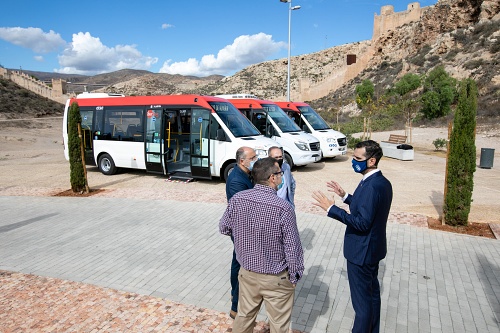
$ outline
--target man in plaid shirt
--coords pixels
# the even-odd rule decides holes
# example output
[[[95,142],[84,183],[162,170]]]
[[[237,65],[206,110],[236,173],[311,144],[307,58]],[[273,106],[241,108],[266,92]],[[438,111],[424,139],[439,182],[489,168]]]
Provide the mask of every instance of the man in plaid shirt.
[[[225,235],[233,236],[237,260],[241,265],[239,276],[239,297],[238,312],[233,325],[233,332],[253,332],[254,322],[264,300],[269,318],[271,332],[289,332],[295,287],[304,272],[303,251],[297,227],[294,209],[288,202],[278,197],[276,192],[282,184],[282,172],[277,161],[272,158],[264,158],[255,163],[252,172],[255,188],[239,192],[232,197],[224,214],[219,223],[220,232]]]

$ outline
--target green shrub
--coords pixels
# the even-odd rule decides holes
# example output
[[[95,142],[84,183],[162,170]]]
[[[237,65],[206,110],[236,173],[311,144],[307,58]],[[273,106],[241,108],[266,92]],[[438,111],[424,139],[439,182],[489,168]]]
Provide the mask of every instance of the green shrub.
[[[357,138],[353,137],[352,136],[351,134],[347,134],[346,137],[347,141],[347,145],[348,149],[352,149],[354,150],[357,143],[361,142],[362,140],[361,138]]]
[[[468,39],[464,29],[458,29],[453,36],[454,37],[454,41],[461,44],[465,44],[467,42],[467,38]]]
[[[475,69],[479,67],[483,64],[483,59],[474,59],[469,61],[464,64],[464,68],[468,69],[469,70]]]
[[[363,82],[359,85],[357,85],[355,89],[356,93],[356,101],[359,108],[363,108],[366,104],[373,100],[374,94],[374,84],[369,80],[363,80]]]
[[[490,45],[489,50],[490,52],[494,54],[500,51],[500,39],[498,38]]]
[[[363,131],[363,119],[359,117],[355,117],[350,119],[349,122],[339,123],[339,127],[340,131],[341,132],[347,135],[355,133],[358,133]]]
[[[472,32],[473,38],[477,39],[482,36],[487,37],[493,35],[498,29],[498,27],[497,23],[493,22],[486,21],[481,23],[480,23],[475,26]]]
[[[68,147],[69,151],[70,173],[70,178],[71,188],[73,192],[81,192],[86,191],[86,184],[85,171],[83,167],[81,152],[81,140],[78,133],[78,124],[81,124],[81,117],[78,104],[74,102],[69,109],[68,120]]]
[[[454,60],[456,56],[459,52],[457,49],[452,49],[454,50],[450,50],[444,57],[445,60],[450,61]]]
[[[386,116],[382,116],[380,117],[372,118],[371,123],[371,125],[372,131],[376,132],[385,131],[391,129],[394,124],[395,123],[394,118]]]
[[[451,110],[451,105],[455,98],[456,90],[456,79],[452,78],[445,70],[443,66],[439,66],[430,71],[424,81],[424,88],[422,96],[422,111],[426,118],[433,119],[447,115]]]
[[[476,157],[475,134],[477,106],[477,87],[475,81],[471,79],[466,79],[460,82],[459,95],[457,109],[455,113],[454,123],[449,144],[449,156],[447,164],[447,172],[446,193],[444,207],[444,219],[447,225],[467,225],[472,200],[473,184],[473,177],[476,167]]]
[[[447,140],[442,138],[437,138],[432,142],[435,147],[436,152],[437,151],[442,149],[442,148],[446,146],[447,142]]]
[[[414,65],[419,66],[423,66],[425,62],[425,56],[423,55],[416,55],[416,56],[409,59],[409,62]]]
[[[440,61],[440,57],[437,55],[433,55],[431,56],[426,60],[432,65],[430,66],[432,66],[436,64]]]

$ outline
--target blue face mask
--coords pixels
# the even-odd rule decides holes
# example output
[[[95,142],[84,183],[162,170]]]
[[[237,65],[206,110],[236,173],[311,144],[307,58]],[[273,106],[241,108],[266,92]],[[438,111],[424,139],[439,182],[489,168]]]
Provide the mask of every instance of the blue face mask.
[[[361,173],[367,169],[367,161],[368,159],[362,161],[358,161],[354,159],[352,159],[352,166],[355,172],[357,173]]]
[[[281,183],[278,185],[277,190],[279,190],[283,187],[284,183],[284,181],[283,177],[284,177],[282,174],[281,179]]]
[[[251,161],[248,167],[247,167],[249,171],[252,171],[254,165],[256,161]]]

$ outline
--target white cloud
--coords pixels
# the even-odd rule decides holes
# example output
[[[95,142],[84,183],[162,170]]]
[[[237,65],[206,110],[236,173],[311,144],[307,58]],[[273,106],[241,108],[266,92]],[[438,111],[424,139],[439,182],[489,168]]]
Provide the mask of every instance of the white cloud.
[[[227,75],[231,72],[236,71],[253,64],[263,62],[271,55],[277,52],[281,49],[287,47],[287,44],[283,42],[276,42],[272,40],[272,36],[262,33],[252,35],[243,35],[236,38],[232,44],[225,47],[218,52],[217,57],[212,54],[203,56],[200,61],[194,58],[190,58],[186,61],[173,63],[169,60],[165,61],[159,72],[162,73],[187,75],[202,76],[208,76],[214,74]]]
[[[34,55],[34,59],[39,62],[43,62],[44,61],[44,57],[39,55],[35,56]]]
[[[110,47],[103,45],[99,38],[93,37],[88,32],[84,33],[80,32],[77,34],[73,34],[72,41],[58,58],[61,68],[54,71],[61,73],[84,74],[91,75],[101,73],[110,72],[122,69],[148,69],[159,60],[157,58],[144,56],[137,50],[136,45],[118,45],[114,47]]]
[[[31,49],[37,53],[43,53],[56,52],[59,48],[64,46],[66,43],[59,34],[51,30],[47,33],[40,29],[31,27],[27,28],[15,27],[10,28],[0,28],[0,39],[2,39],[16,45]]]
[[[170,24],[165,23],[163,24],[162,24],[161,28],[164,29],[172,28],[175,26]]]

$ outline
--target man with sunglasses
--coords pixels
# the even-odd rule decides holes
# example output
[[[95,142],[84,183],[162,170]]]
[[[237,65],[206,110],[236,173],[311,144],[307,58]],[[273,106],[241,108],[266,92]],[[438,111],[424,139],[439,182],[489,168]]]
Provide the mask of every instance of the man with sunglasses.
[[[380,332],[380,313],[381,301],[378,277],[379,261],[385,258],[387,251],[386,226],[393,196],[392,185],[382,174],[378,168],[378,164],[383,154],[379,144],[371,139],[358,143],[355,147],[352,165],[355,172],[364,175],[362,180],[352,195],[346,193],[335,180],[327,182],[328,190],[340,196],[344,202],[349,205],[350,213],[335,205],[334,199],[328,197],[320,191],[313,192],[314,204],[327,212],[329,216],[347,225],[344,240],[344,255],[347,261],[347,270],[352,302],[355,313],[355,317],[352,332]]]
[[[238,311],[233,326],[233,332],[253,332],[256,317],[264,301],[269,320],[271,332],[289,332],[294,296],[295,286],[304,272],[303,251],[298,231],[294,209],[290,204],[277,196],[276,191],[282,182],[283,173],[275,159],[269,157],[257,161],[253,167],[252,174],[255,184],[254,188],[236,193],[231,199],[226,210],[219,223],[219,229],[222,234],[233,237],[237,260],[241,265],[239,276],[239,298]]]

